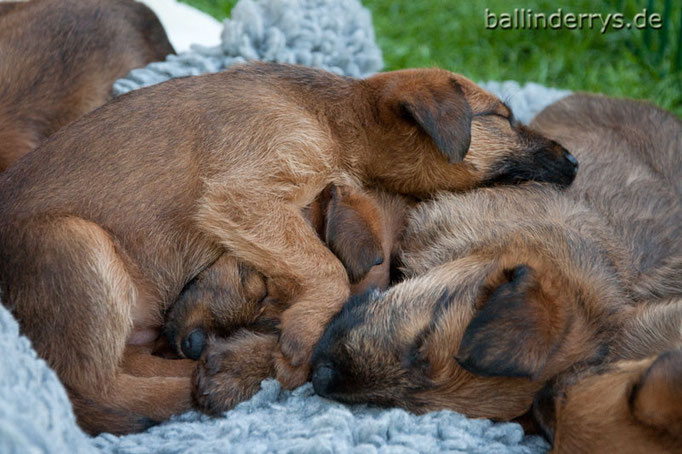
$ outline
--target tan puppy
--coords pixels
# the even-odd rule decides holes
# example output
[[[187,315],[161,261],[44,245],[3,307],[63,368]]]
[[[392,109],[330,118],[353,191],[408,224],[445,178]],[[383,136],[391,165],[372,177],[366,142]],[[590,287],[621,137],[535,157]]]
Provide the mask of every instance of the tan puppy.
[[[448,408],[470,416],[510,420],[528,412],[535,392],[549,379],[570,368],[603,361],[614,347],[618,334],[639,304],[682,294],[680,227],[682,223],[679,180],[682,125],[674,116],[647,104],[576,94],[549,107],[533,124],[573,151],[583,163],[576,181],[564,194],[540,185],[479,190],[459,195],[446,194],[413,210],[409,218],[400,253],[408,279],[385,292],[367,294],[363,299],[351,299],[329,325],[313,356],[313,383],[318,394],[349,402],[368,402],[399,406],[418,412]]]
[[[190,378],[139,378],[121,368],[122,358],[135,350],[128,346],[146,344],[158,337],[165,308],[175,300],[184,286],[225,252],[266,276],[289,307],[282,315],[280,344],[275,355],[276,377],[287,387],[299,386],[308,378],[312,350],[325,326],[351,292],[346,271],[301,213],[329,184],[346,185],[373,184],[395,192],[424,196],[439,190],[464,190],[479,185],[533,178],[567,185],[574,179],[577,162],[562,147],[513,122],[506,106],[464,77],[436,69],[394,71],[359,80],[336,76],[323,71],[288,65],[253,63],[216,74],[174,80],[124,95],[68,126],[0,177],[0,280],[4,304],[11,309],[41,356],[54,368],[82,409],[88,402],[108,409],[109,421],[79,421],[88,431],[131,431],[190,408]]]
[[[629,319],[610,356],[615,362],[580,369],[557,377],[546,385],[534,398],[533,413],[546,437],[553,442],[552,453],[581,453],[602,452],[608,449],[624,453],[663,453],[682,452],[682,349],[682,298],[674,298],[667,302],[645,305],[636,310],[633,318]]]
[[[126,75],[130,70],[164,58],[174,52],[160,23],[154,13],[144,5],[132,0],[33,0],[29,2],[14,2],[0,3],[0,121],[0,171],[4,170],[60,128],[108,101],[112,96],[112,86],[115,80]]]

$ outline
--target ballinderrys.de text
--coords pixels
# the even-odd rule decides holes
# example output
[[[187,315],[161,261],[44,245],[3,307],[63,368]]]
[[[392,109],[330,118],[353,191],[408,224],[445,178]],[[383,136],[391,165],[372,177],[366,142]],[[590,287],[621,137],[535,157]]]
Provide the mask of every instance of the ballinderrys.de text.
[[[516,8],[509,13],[495,13],[485,8],[485,25],[487,29],[518,30],[547,29],[572,29],[599,29],[602,34],[610,29],[614,30],[629,29],[633,28],[642,29],[649,27],[653,29],[660,29],[663,23],[661,14],[651,13],[644,9],[631,18],[626,18],[623,13],[582,13],[564,12],[562,8],[558,8],[554,13],[535,12],[531,9],[521,8]]]

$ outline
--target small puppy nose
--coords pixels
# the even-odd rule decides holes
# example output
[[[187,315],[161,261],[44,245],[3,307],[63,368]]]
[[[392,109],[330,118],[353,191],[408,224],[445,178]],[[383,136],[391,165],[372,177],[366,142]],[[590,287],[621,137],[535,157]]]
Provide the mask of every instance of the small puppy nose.
[[[324,397],[328,396],[332,384],[336,378],[336,372],[332,368],[327,365],[322,365],[315,369],[312,375],[312,381],[315,392],[319,395]]]
[[[578,174],[577,173],[579,165],[578,161],[572,154],[565,150],[564,151],[564,156],[567,161],[572,165],[574,169],[574,173]]]
[[[181,348],[184,355],[189,359],[198,360],[203,352],[206,344],[206,336],[202,329],[196,328],[190,334],[183,339],[181,343]]]

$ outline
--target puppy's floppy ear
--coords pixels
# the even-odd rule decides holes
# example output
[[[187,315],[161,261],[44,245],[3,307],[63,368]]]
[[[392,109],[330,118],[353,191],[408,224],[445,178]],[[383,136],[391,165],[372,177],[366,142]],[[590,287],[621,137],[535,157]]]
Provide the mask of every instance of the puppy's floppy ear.
[[[666,432],[675,438],[682,440],[682,350],[676,350],[667,352],[659,356],[641,376],[638,383],[634,387],[630,396],[630,406],[633,416],[638,420],[646,425]]]
[[[504,270],[504,281],[490,291],[489,296],[483,302],[483,306],[475,315],[465,330],[456,358],[462,367],[475,374],[485,376],[496,376],[538,378],[563,333],[554,333],[552,328],[555,317],[553,304],[545,299],[536,271],[528,265],[519,265],[512,269]]]
[[[424,132],[430,136],[440,150],[447,158],[450,163],[457,163],[463,160],[469,148],[471,141],[471,123],[472,115],[470,107],[459,84],[452,79],[446,88],[433,88],[432,91],[420,90],[408,91],[400,95],[399,106],[402,116],[417,124]]]
[[[371,199],[348,188],[330,187],[330,199],[327,206],[323,239],[327,245],[343,264],[347,271],[351,283],[359,282],[370,270],[373,266],[382,264],[384,260],[384,255],[382,247],[382,235],[379,211]]]

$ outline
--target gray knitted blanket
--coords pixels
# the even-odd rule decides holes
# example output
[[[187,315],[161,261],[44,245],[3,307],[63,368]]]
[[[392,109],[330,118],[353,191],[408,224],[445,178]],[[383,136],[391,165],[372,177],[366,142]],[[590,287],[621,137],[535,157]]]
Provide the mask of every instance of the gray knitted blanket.
[[[20,335],[17,323],[6,309],[0,305],[0,346],[3,352],[0,362],[0,453],[42,453],[111,452],[122,453],[237,452],[260,453],[269,452],[324,453],[343,452],[376,453],[456,452],[467,453],[543,453],[549,446],[538,437],[525,437],[520,425],[470,419],[448,410],[417,416],[399,409],[381,409],[365,406],[348,406],[314,396],[310,383],[294,391],[283,391],[275,380],[265,380],[258,395],[218,418],[210,418],[195,412],[182,415],[140,434],[117,437],[107,433],[91,439],[78,428],[66,394],[55,374],[36,354],[27,339]],[[209,48],[195,46],[193,50],[133,71],[114,85],[118,94],[176,77],[219,71],[233,64],[255,59],[317,66],[339,74],[363,77],[382,69],[381,54],[375,43],[370,14],[355,0],[241,0],[233,10],[231,19],[225,21],[221,47]],[[569,93],[532,84],[522,87],[515,82],[481,84],[508,102],[520,120],[527,122],[544,107]]]

